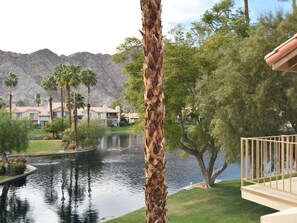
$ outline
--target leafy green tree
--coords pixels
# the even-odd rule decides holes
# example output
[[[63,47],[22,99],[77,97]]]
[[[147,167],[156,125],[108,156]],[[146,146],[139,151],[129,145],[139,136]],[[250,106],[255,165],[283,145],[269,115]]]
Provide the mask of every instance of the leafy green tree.
[[[81,74],[80,78],[82,83],[86,86],[88,90],[87,107],[87,116],[88,124],[90,121],[90,110],[91,106],[90,101],[90,91],[91,87],[96,85],[97,84],[96,73],[90,69],[86,69],[82,71]]]
[[[59,138],[60,136],[67,127],[68,129],[68,124],[66,123],[64,124],[62,120],[63,119],[58,117],[49,122],[47,122],[44,127],[43,125],[43,130],[48,133],[50,133],[52,134],[54,138]]]
[[[224,0],[219,3],[214,5],[212,9],[205,12],[200,21],[193,23],[192,27],[190,31],[185,31],[182,26],[178,26],[171,32],[173,39],[164,41],[166,56],[164,59],[164,85],[166,112],[165,132],[166,134],[167,149],[174,149],[179,148],[195,156],[198,162],[201,171],[204,178],[205,186],[209,187],[213,186],[216,178],[227,166],[227,156],[223,163],[219,164],[216,163],[217,159],[219,153],[223,152],[221,143],[213,136],[212,122],[214,118],[213,113],[208,113],[202,114],[200,101],[196,99],[200,90],[196,84],[214,73],[218,66],[218,61],[223,55],[222,47],[243,38],[248,37],[248,26],[243,12],[239,10],[234,10],[233,1],[228,0]],[[131,62],[125,65],[124,72],[129,74],[128,81],[125,86],[126,95],[126,99],[134,105],[139,111],[143,110],[141,102],[142,92],[141,83],[141,73],[143,65],[140,59],[138,49],[136,44],[132,48],[130,42],[126,42],[121,46],[128,46],[119,55],[116,59],[130,58]]]
[[[9,110],[11,115],[12,105],[12,89],[17,86],[18,82],[18,78],[16,74],[11,72],[4,78],[4,82],[5,86],[9,88]]]
[[[26,105],[26,103],[22,100],[18,100],[15,104],[16,106],[21,107],[25,107]]]
[[[125,63],[125,64],[122,70],[123,75],[127,76],[127,80],[124,84],[123,90],[121,93],[126,103],[130,104],[132,107],[131,109],[139,113],[140,119],[144,120],[143,110],[144,112],[143,94],[139,92],[144,92],[143,79],[142,81],[143,71],[143,63],[142,44],[141,40],[133,37],[125,38],[124,42],[117,47],[117,53],[112,56],[113,61],[118,64]],[[141,120],[136,128],[143,132],[143,127],[141,124]]]
[[[41,102],[41,98],[40,93],[37,93],[35,96],[34,102],[36,103],[38,107],[39,107],[39,106]]]
[[[13,151],[19,152],[24,151],[28,148],[29,142],[29,138],[30,124],[28,120],[16,120],[12,118],[11,117],[9,113],[2,109],[1,111],[0,109],[0,155],[1,153],[3,163],[5,163],[6,170],[6,174],[10,172],[10,167],[9,162],[7,157],[7,153],[11,153]]]
[[[51,121],[53,120],[52,103],[52,92],[57,90],[56,80],[55,79],[54,75],[50,74],[51,75],[46,76],[43,81],[42,84],[43,89],[46,90],[49,96],[49,101],[50,115]]]
[[[91,119],[89,125],[86,119],[82,119],[78,124],[78,128],[79,130],[77,135],[75,138],[75,134],[74,129],[66,129],[63,136],[63,141],[65,149],[67,149],[69,144],[75,141],[76,138],[77,142],[77,146],[81,146],[82,150],[86,147],[93,147],[98,145],[99,143],[100,138],[104,136],[106,133],[106,128],[104,123],[98,119]]]
[[[256,25],[255,29],[251,30],[249,37],[225,46],[220,49],[224,52],[224,57],[220,56],[219,65],[213,75],[206,78],[199,83],[199,93],[197,99],[201,101],[203,114],[207,114],[212,113],[214,117],[212,121],[212,133],[223,147],[225,152],[231,160],[235,160],[239,157],[240,137],[263,136],[294,132],[297,130],[297,109],[295,96],[297,96],[296,86],[297,76],[284,72],[279,72],[273,71],[268,66],[263,59],[265,55],[273,50],[276,46],[285,41],[294,34],[297,30],[296,24],[297,18],[289,14],[285,15],[279,11],[274,14],[272,12],[262,16]],[[288,122],[293,128],[289,127]]]
[[[6,106],[6,104],[3,98],[1,96],[0,99],[0,109],[7,107]]]

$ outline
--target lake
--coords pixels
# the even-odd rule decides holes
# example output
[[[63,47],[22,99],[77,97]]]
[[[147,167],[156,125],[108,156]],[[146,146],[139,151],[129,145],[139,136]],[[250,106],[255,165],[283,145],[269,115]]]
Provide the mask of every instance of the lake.
[[[143,186],[145,181],[144,172],[143,141],[142,136],[131,134],[113,134],[103,138],[95,151],[88,153],[64,156],[53,156],[28,158],[28,163],[33,166],[37,167],[38,171],[24,180],[18,182],[10,186],[7,196],[1,199],[0,214],[0,222],[25,222],[47,223],[70,222],[76,223],[83,222],[101,222],[106,219],[117,217],[137,209],[144,206],[144,193]],[[192,156],[181,158],[178,151],[166,154],[166,175],[167,179],[168,193],[171,194],[192,182],[200,182],[202,179],[196,159]],[[228,168],[219,176],[219,179],[232,179],[240,177],[240,167],[236,164],[229,164]],[[219,163],[224,161],[219,157]]]

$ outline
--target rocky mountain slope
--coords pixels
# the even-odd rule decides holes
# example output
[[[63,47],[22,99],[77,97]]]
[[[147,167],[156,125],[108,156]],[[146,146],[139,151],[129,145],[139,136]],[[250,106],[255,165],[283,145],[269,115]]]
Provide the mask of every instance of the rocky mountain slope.
[[[48,49],[44,49],[30,54],[22,54],[0,51],[0,96],[8,103],[8,90],[4,84],[4,77],[11,72],[15,73],[18,76],[19,80],[17,87],[13,91],[13,101],[14,103],[21,100],[27,105],[34,105],[34,98],[37,92],[41,94],[41,99],[43,104],[47,102],[48,96],[41,86],[42,81],[45,76],[51,73],[56,65],[61,64],[71,64],[80,65],[82,69],[89,68],[93,70],[97,75],[97,85],[91,88],[91,103],[93,106],[97,106],[105,104],[110,105],[117,97],[123,86],[125,79],[121,74],[122,65],[115,64],[111,59],[111,55],[93,54],[85,52],[77,53],[67,56],[63,55],[59,56]],[[81,86],[77,91],[87,97],[87,90],[85,86]],[[53,101],[59,101],[59,95],[57,91],[53,97]]]

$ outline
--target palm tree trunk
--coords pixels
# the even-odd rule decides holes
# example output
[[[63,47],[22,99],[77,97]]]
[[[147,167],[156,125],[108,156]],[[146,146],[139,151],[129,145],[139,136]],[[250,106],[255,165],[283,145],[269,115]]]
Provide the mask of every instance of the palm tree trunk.
[[[297,13],[297,7],[296,0],[292,0],[293,14],[296,15]]]
[[[74,120],[74,139],[76,147],[77,148],[78,148],[77,135],[78,137],[77,126],[77,120],[78,122],[77,118],[78,120],[77,112],[77,108],[76,93],[74,96],[74,109],[73,114],[74,118],[73,116]]]
[[[10,92],[9,99],[9,103],[10,113],[10,117],[12,114],[12,95]]]
[[[163,223],[167,222],[166,211],[166,198],[167,194],[165,174],[165,160],[164,137],[163,129],[164,121],[164,106],[163,102],[164,98],[163,91],[163,58],[162,37],[161,14],[161,0],[141,0],[142,20],[142,31],[144,59],[144,72],[143,74],[145,90],[144,96],[145,106],[145,135],[146,137],[144,150],[145,158],[145,173],[146,177],[145,188],[146,218],[146,222],[154,222]]]
[[[64,99],[63,101],[64,96],[63,91],[63,87],[60,88],[60,92],[61,96],[60,94],[61,104],[61,111],[62,125],[62,129],[64,129]]]
[[[87,113],[88,125],[89,127],[90,121],[90,108],[91,106],[89,102],[90,94],[90,86],[88,86],[88,92],[87,107]]]
[[[247,25],[248,24],[249,26],[250,22],[249,11],[248,0],[244,0],[244,11]]]
[[[52,107],[52,98],[50,95],[49,102],[50,112],[50,116],[51,122],[53,120],[53,116]]]
[[[67,100],[67,107],[69,115],[69,125],[70,129],[72,127],[71,116],[71,101],[70,90],[70,86],[66,86]]]

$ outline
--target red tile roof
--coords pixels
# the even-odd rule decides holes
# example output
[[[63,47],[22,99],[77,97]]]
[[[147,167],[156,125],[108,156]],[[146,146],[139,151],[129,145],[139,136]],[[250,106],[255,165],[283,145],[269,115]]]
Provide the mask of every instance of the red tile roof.
[[[277,47],[271,52],[264,57],[265,60],[267,64],[271,66],[273,70],[277,70],[293,72],[297,72],[297,32],[293,37],[288,40]]]

